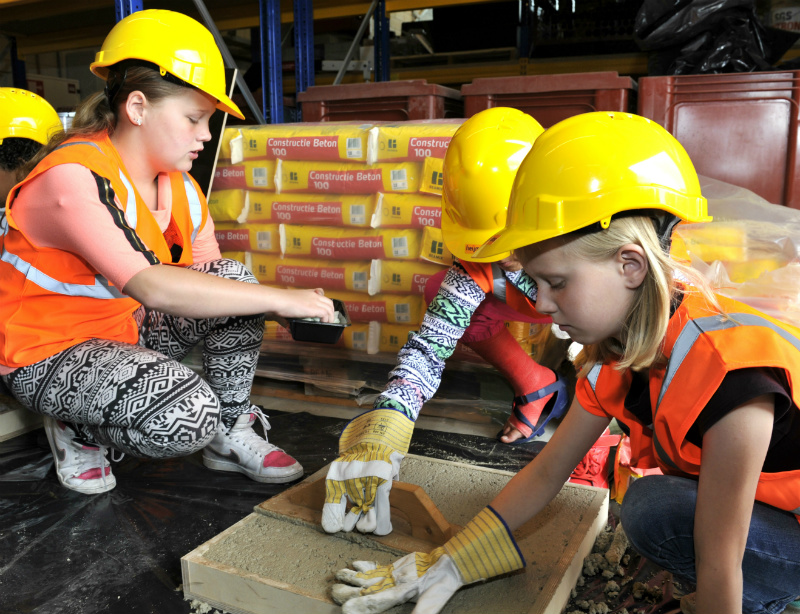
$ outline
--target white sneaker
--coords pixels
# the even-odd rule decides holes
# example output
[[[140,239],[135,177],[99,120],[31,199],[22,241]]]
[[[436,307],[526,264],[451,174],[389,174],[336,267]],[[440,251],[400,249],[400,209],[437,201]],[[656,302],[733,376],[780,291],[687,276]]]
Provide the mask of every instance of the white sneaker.
[[[97,446],[83,443],[76,439],[76,434],[73,429],[61,422],[49,416],[43,416],[45,432],[54,457],[57,476],[61,484],[66,488],[86,494],[96,494],[109,491],[116,486],[116,480],[111,471],[110,465],[106,459],[107,449],[103,446]]]
[[[292,457],[256,433],[252,428],[256,419],[261,421],[265,434],[270,427],[266,417],[258,407],[252,405],[250,413],[242,414],[230,430],[221,424],[215,436],[203,451],[203,462],[206,467],[216,470],[243,473],[255,481],[267,483],[282,483],[294,480],[303,475],[303,467]]]

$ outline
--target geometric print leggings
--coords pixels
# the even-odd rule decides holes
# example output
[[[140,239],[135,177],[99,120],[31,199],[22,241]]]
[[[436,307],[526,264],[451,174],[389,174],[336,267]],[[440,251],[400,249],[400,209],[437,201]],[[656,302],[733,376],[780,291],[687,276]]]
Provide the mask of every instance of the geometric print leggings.
[[[137,458],[162,458],[185,456],[206,446],[213,437],[220,423],[230,428],[239,416],[250,410],[250,393],[264,331],[264,315],[198,319],[179,317],[141,308],[134,315],[139,327],[139,345],[99,339],[88,340],[39,362],[16,370],[3,378],[14,397],[31,410],[70,423],[84,441],[108,446]],[[188,268],[209,274],[250,283],[259,283],[239,261],[221,259],[192,265]],[[180,362],[199,342],[203,342],[203,378]]]

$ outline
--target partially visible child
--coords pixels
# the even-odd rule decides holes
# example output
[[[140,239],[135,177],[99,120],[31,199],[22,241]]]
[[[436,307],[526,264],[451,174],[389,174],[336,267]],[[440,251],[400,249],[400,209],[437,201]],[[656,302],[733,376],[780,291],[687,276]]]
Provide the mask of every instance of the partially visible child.
[[[634,549],[677,576],[696,584],[696,593],[681,603],[683,611],[701,614],[780,613],[800,592],[800,330],[709,290],[697,273],[669,258],[669,237],[678,218],[693,222],[709,220],[693,164],[680,144],[658,124],[632,114],[589,113],[561,121],[538,138],[516,176],[506,226],[477,253],[487,257],[513,249],[538,287],[537,307],[584,347],[575,399],[569,412],[540,454],[459,534],[429,554],[414,553],[384,568],[362,562],[338,574],[339,579],[363,588],[340,586],[333,591],[347,613],[378,612],[409,599],[418,601],[414,612],[437,613],[460,586],[521,568],[526,564],[511,533],[545,507],[561,488],[575,466],[614,418],[628,430],[636,466],[658,466],[665,474],[642,477],[630,486],[622,503],[621,521]]]
[[[0,91],[0,209],[4,208],[7,197],[12,187],[21,180],[20,171],[48,141],[50,137],[62,131],[63,127],[57,112],[44,98],[32,92],[18,88],[2,87]]]
[[[505,327],[504,320],[550,322],[534,308],[536,288],[511,253],[476,259],[475,250],[503,225],[512,183],[517,168],[543,129],[534,118],[516,109],[499,107],[480,112],[466,121],[453,136],[444,160],[444,178],[442,232],[447,247],[458,260],[431,285],[437,289],[428,294],[429,305],[418,332],[412,334],[398,354],[398,365],[390,372],[388,384],[373,404],[373,409],[351,421],[340,439],[340,456],[332,465],[327,478],[328,493],[323,514],[323,527],[328,531],[351,530],[357,521],[359,531],[385,534],[391,531],[388,499],[392,477],[396,478],[401,460],[408,448],[414,424],[422,408],[439,387],[446,362],[461,339],[509,379],[515,393],[511,416],[500,435],[502,442],[528,441],[543,434],[548,420],[562,416],[568,403],[566,385],[553,371],[536,363],[521,347]],[[345,520],[345,497],[356,503]]]
[[[567,404],[565,386],[553,371],[536,363],[504,326],[506,321],[549,323],[551,319],[535,311],[534,303],[536,290],[513,253],[502,254],[489,258],[477,258],[474,251],[502,226],[516,169],[543,128],[534,118],[516,109],[496,107],[480,112],[467,120],[455,134],[448,148],[443,165],[442,236],[455,261],[450,268],[432,277],[425,288],[425,299],[429,306],[420,329],[398,353],[398,365],[390,372],[388,385],[372,406],[397,408],[415,420],[423,406],[438,389],[446,362],[461,341],[498,370],[510,383],[514,391],[511,415],[498,436],[503,443],[524,443],[542,435],[549,419],[560,417]]]

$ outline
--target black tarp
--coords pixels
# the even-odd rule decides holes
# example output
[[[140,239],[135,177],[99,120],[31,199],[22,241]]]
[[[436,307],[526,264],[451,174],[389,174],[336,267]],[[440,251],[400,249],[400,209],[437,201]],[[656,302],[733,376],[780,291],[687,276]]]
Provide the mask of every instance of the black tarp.
[[[61,488],[52,469],[51,455],[42,429],[0,444],[0,613],[5,614],[178,614],[198,612],[182,595],[180,558],[251,513],[256,505],[287,487],[255,483],[243,476],[209,471],[202,464],[199,455],[170,460],[141,460],[128,457],[112,466],[118,483],[114,491],[90,497]],[[521,469],[545,445],[539,441],[519,446],[505,446],[490,438],[416,429],[410,453],[452,460],[459,458],[480,466],[515,471]],[[338,436],[346,421],[303,413],[269,412],[272,441],[294,455],[304,466],[308,476],[335,459]],[[635,555],[626,569],[634,580],[665,587],[664,597],[657,603],[634,603],[630,596],[633,581],[624,587],[618,601],[608,603],[615,612],[626,606],[629,612],[672,614],[679,612],[677,601],[672,598],[670,575]],[[577,598],[601,600],[606,581],[598,576],[579,588]]]

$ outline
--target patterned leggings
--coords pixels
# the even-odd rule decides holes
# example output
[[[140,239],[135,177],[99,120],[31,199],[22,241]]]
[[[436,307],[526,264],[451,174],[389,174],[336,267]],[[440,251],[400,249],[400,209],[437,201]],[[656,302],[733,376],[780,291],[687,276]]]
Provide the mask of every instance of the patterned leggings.
[[[3,378],[14,397],[31,410],[70,423],[84,440],[111,447],[136,457],[161,458],[184,456],[204,447],[214,435],[220,422],[229,427],[250,407],[249,396],[264,330],[264,315],[202,319],[193,319],[173,316],[140,307],[135,316],[140,332],[138,345],[95,339],[81,343],[37,363],[16,370]],[[250,272],[236,260],[221,259],[191,266],[195,271],[251,283],[258,283]],[[204,379],[179,362],[200,341],[204,342],[203,357]]]

